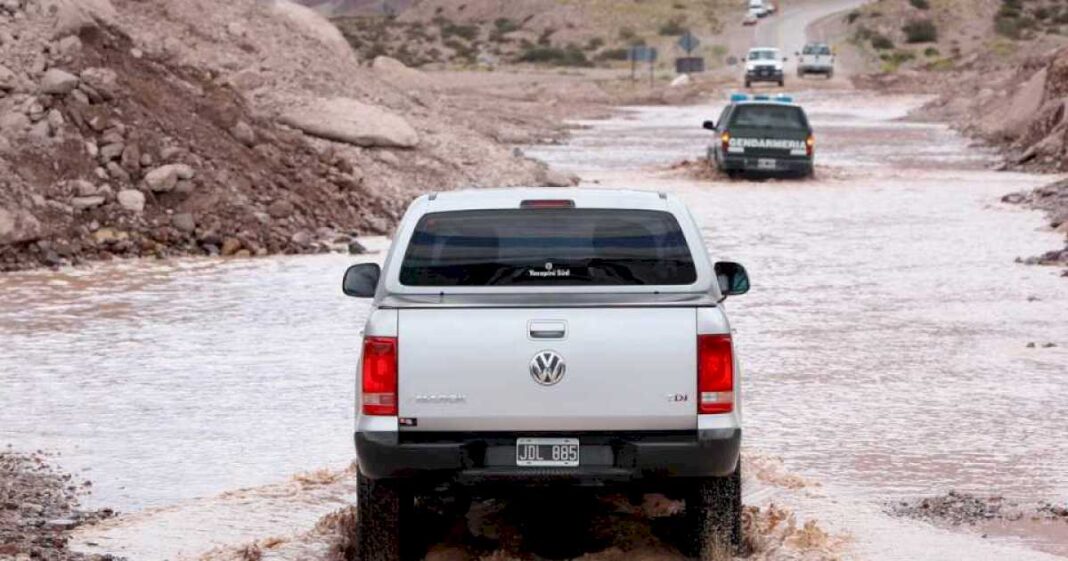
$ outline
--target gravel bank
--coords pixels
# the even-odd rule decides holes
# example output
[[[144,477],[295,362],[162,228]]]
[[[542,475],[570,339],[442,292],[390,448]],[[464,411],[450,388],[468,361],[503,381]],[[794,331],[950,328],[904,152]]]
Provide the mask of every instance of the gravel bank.
[[[114,516],[110,510],[91,512],[78,510],[78,497],[88,491],[91,483],[77,481],[70,475],[56,471],[49,463],[49,458],[41,453],[24,454],[8,450],[0,452],[0,558],[20,560],[32,559],[49,561],[86,560],[103,561],[111,556],[88,556],[72,552],[67,548],[69,533],[79,526]]]

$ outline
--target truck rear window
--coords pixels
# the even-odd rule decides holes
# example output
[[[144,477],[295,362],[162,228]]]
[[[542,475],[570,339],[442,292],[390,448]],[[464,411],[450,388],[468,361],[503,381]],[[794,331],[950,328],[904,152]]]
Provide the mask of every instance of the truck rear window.
[[[807,121],[802,110],[796,107],[774,104],[755,104],[751,105],[740,105],[735,108],[730,125],[736,127],[751,128],[807,130]]]
[[[661,211],[564,208],[560,209],[511,209],[461,211],[426,214],[418,223],[401,265],[400,281],[403,285],[428,287],[549,285],[554,286],[687,285],[697,281],[694,262],[681,228],[672,214]]]

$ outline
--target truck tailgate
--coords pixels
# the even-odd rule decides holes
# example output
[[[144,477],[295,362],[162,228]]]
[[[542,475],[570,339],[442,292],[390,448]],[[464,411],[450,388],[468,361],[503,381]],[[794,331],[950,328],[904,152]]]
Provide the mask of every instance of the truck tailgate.
[[[399,412],[404,430],[435,431],[537,431],[672,430],[696,428],[696,313],[694,308],[452,309],[407,309],[399,311]],[[532,375],[532,363],[541,358],[540,366],[551,368],[555,359],[563,362],[561,377]]]

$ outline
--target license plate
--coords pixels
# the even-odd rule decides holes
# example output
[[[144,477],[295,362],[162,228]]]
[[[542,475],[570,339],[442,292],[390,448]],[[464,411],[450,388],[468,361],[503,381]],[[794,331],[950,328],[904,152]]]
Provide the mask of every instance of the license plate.
[[[773,170],[777,168],[777,163],[775,159],[768,159],[762,158],[757,160],[757,168],[763,170]]]
[[[575,467],[580,465],[580,445],[578,439],[570,438],[518,438],[516,445],[516,460],[517,466],[530,467]]]

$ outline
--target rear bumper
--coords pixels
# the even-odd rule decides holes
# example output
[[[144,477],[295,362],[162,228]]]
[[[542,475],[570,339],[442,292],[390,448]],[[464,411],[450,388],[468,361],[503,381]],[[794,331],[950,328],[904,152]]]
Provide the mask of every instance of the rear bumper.
[[[800,174],[805,175],[810,173],[814,167],[811,159],[798,157],[786,158],[767,156],[732,154],[727,154],[722,161],[722,169],[726,171],[753,171],[767,173]],[[776,159],[776,168],[772,170],[760,168],[758,161],[764,158]]]
[[[833,72],[833,66],[821,65],[800,65],[798,69],[800,72],[807,73],[811,73],[828,74]]]
[[[741,443],[741,428],[727,428],[696,431],[662,432],[547,434],[482,433],[478,434],[434,433],[356,432],[355,439],[361,473],[371,478],[413,478],[436,482],[452,482],[463,484],[493,482],[529,484],[539,482],[565,482],[583,484],[607,484],[682,477],[723,476],[733,472],[738,462]],[[580,466],[571,468],[537,468],[517,467],[515,459],[516,437],[557,436],[578,437],[581,445]]]

